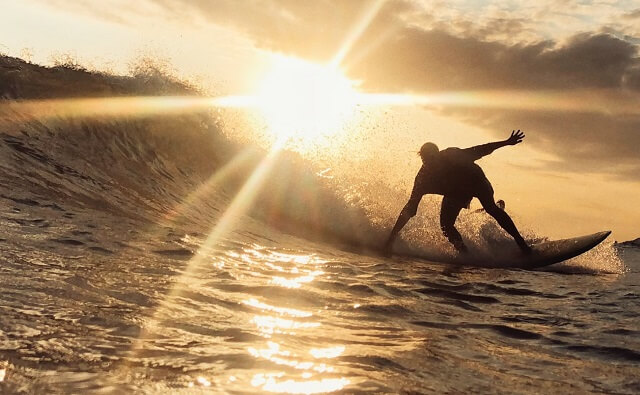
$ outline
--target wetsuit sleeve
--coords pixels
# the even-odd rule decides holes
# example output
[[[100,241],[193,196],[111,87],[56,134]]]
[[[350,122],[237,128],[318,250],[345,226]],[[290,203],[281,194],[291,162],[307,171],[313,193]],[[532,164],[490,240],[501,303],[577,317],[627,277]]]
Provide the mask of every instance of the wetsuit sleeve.
[[[418,207],[422,197],[425,193],[425,188],[424,181],[421,176],[422,171],[420,171],[415,179],[414,184],[411,195],[408,201],[403,210],[403,214],[407,214],[410,216],[414,216],[417,212]]]
[[[498,142],[489,143],[467,148],[462,150],[468,157],[474,161],[492,153],[495,150],[502,147],[507,145],[503,140]]]

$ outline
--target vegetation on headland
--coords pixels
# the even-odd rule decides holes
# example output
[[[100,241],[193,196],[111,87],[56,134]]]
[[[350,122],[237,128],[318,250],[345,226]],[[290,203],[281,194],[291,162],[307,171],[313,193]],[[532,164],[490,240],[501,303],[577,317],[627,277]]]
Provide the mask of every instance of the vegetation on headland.
[[[17,58],[0,54],[0,99],[37,99],[87,97],[103,97],[143,95],[191,95],[199,93],[196,88],[172,74],[167,64],[150,57],[143,57],[131,64],[128,76],[120,76],[107,72],[93,71],[89,70],[70,58],[63,58],[49,67],[39,65]]]

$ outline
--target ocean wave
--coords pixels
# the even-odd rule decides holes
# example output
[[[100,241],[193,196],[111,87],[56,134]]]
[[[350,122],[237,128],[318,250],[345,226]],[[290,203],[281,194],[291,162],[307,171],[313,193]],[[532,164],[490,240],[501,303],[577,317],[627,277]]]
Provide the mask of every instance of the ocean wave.
[[[268,151],[248,143],[240,143],[229,138],[228,133],[212,109],[180,113],[133,114],[101,116],[76,116],[68,108],[56,116],[55,106],[49,108],[45,120],[38,116],[38,106],[17,107],[11,103],[43,98],[34,96],[37,91],[46,98],[57,97],[62,103],[68,97],[109,93],[123,97],[151,93],[168,95],[183,94],[198,95],[195,91],[170,79],[162,83],[162,77],[155,74],[153,84],[147,79],[130,79],[61,68],[46,70],[12,58],[2,58],[5,65],[3,95],[13,100],[0,101],[0,182],[6,186],[2,198],[22,204],[63,209],[68,207],[97,209],[111,215],[141,219],[170,227],[191,221],[203,224],[215,223],[252,174],[265,164]],[[356,253],[375,252],[384,241],[397,213],[390,211],[390,203],[406,193],[391,188],[375,179],[375,175],[328,176],[312,162],[295,153],[283,151],[270,162],[248,213],[273,227],[297,237],[324,241]],[[438,203],[428,199],[423,204],[426,215],[415,217],[397,244],[397,252],[449,261],[456,253],[442,235],[437,222]],[[458,225],[472,253],[490,263],[498,254],[507,255],[516,249],[515,243],[486,216],[462,213]],[[573,260],[553,269],[571,273],[621,272],[624,267],[608,244],[598,248],[580,260]],[[161,249],[158,253],[188,258],[193,249]],[[70,245],[84,243],[79,237],[62,237],[57,242]],[[76,80],[78,88],[74,91],[59,81]],[[32,226],[45,226],[46,218],[30,219]],[[107,253],[110,248],[95,246],[96,251]],[[530,231],[528,239],[541,239]],[[109,106],[109,98],[105,98],[101,105]]]

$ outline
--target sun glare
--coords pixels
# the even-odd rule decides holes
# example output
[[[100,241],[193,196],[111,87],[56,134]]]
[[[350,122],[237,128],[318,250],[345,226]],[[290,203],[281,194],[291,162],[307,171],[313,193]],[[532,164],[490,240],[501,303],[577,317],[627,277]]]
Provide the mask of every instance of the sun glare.
[[[275,56],[271,68],[258,88],[256,94],[257,109],[266,122],[269,133],[279,139],[296,140],[302,143],[310,143],[322,138],[329,138],[342,131],[349,120],[354,116],[357,102],[355,83],[344,76],[339,69],[325,65],[316,64],[289,57]]]

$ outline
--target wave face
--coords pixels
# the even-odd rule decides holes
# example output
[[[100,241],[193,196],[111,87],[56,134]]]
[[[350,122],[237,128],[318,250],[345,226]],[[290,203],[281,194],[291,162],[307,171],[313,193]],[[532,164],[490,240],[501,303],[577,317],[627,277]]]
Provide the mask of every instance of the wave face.
[[[397,214],[388,208],[402,193],[368,179],[369,175],[328,178],[311,163],[290,152],[274,156],[255,147],[230,141],[223,127],[209,112],[81,117],[49,109],[46,117],[17,105],[22,100],[77,96],[171,94],[191,93],[186,87],[96,75],[67,69],[44,69],[13,59],[4,59],[0,71],[3,100],[0,104],[0,272],[0,393],[43,393],[113,391],[162,393],[208,391],[216,393],[256,391],[285,393],[348,392],[507,392],[530,393],[571,391],[637,393],[640,349],[636,325],[640,256],[631,249],[623,250],[622,260],[609,245],[553,269],[557,271],[591,275],[569,276],[553,273],[455,267],[432,262],[364,256],[354,252],[381,242]],[[513,243],[480,214],[461,216],[459,226],[474,249],[485,251]],[[446,254],[450,251],[431,215],[423,215],[406,230],[403,248]],[[437,203],[426,201],[424,212],[437,211]],[[70,89],[68,81],[76,81],[78,88]]]

